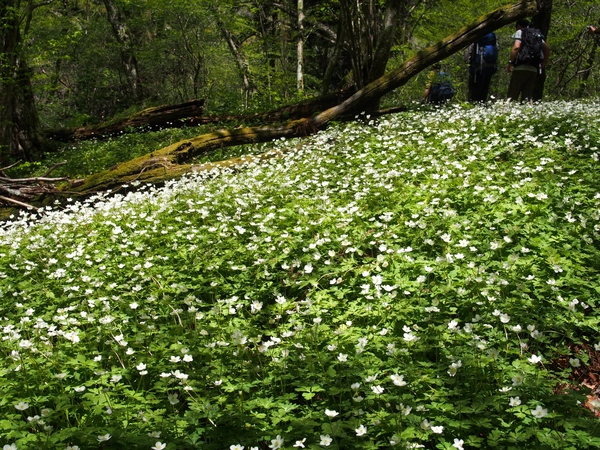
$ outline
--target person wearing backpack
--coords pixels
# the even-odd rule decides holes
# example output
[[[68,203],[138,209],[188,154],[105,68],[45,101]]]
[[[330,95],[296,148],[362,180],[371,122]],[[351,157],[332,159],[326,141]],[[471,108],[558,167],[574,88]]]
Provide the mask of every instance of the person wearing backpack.
[[[511,75],[507,97],[511,100],[518,100],[520,96],[522,101],[531,101],[533,97],[534,88],[537,76],[543,72],[549,57],[550,50],[544,39],[544,37],[538,29],[531,27],[529,21],[522,19],[516,22],[516,31],[512,37],[514,42],[511,52],[507,70]]]
[[[440,64],[436,64],[428,75],[427,84],[424,94],[423,101],[427,103],[438,104],[444,103],[454,97],[455,92],[450,74],[443,71]]]
[[[497,62],[498,58],[498,47],[495,33],[491,32],[483,37],[475,43],[469,46],[465,54],[465,59],[469,65],[468,96],[468,101],[473,102],[487,102],[490,84],[492,77],[498,70]]]

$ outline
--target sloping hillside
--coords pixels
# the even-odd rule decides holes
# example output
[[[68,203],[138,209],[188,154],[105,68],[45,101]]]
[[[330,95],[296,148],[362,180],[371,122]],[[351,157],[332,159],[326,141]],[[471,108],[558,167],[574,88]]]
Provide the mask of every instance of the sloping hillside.
[[[585,385],[598,381],[600,264],[600,104],[574,102],[425,110],[337,125],[306,140],[282,140],[266,145],[262,157],[250,157],[231,167],[216,166],[160,189],[142,186],[126,196],[100,197],[34,218],[24,215],[0,227],[0,352],[3,356],[0,381],[0,444],[26,448],[232,449],[323,448],[493,448],[599,448],[598,399]]]

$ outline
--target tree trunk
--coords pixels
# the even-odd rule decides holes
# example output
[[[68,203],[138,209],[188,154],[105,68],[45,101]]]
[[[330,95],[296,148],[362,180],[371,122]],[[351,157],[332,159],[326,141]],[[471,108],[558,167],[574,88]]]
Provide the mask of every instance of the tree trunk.
[[[21,17],[20,2],[13,0],[5,0],[0,3],[0,150],[0,163],[5,163],[12,159],[19,159],[30,160],[32,155],[39,150],[40,142],[38,134],[38,128],[39,122],[31,82],[31,72],[21,52]],[[29,23],[34,6],[30,6],[25,16]]]
[[[203,115],[204,100],[196,100],[180,104],[163,106],[146,109],[127,118],[120,120],[87,127],[69,128],[47,130],[43,132],[44,137],[50,140],[65,142],[84,140],[109,138],[118,134],[126,133],[131,129],[135,131],[141,128],[159,129],[170,128],[177,128],[202,124],[212,124],[231,121],[246,123],[275,123],[308,117],[338,104],[354,93],[354,89],[347,89],[321,97],[306,100],[296,104],[261,113],[242,115]]]
[[[369,69],[368,82],[374,81],[384,75],[387,64],[395,38],[397,26],[401,11],[401,2],[394,0],[387,0],[384,18],[382,28],[378,36],[371,67]],[[379,100],[370,105],[366,106],[366,110],[379,110]]]
[[[298,0],[297,6],[298,12],[297,27],[298,25],[297,50],[297,88],[298,92],[304,92],[304,77],[303,73],[304,59],[303,53],[304,39],[304,9],[303,0]]]
[[[587,82],[592,71],[598,48],[598,43],[599,39],[594,35],[592,46],[585,64],[585,67],[581,70],[582,74],[577,93],[575,98],[581,98],[584,96],[585,90],[587,87]],[[585,33],[589,33],[586,30]]]
[[[397,0],[386,0],[385,9],[381,20],[382,11],[376,1],[341,0],[340,5],[340,23],[347,32],[342,36],[352,65],[353,78],[358,89],[383,76],[394,42],[399,19],[404,3]],[[366,105],[365,109],[370,111],[379,109],[378,100],[370,105]]]
[[[49,178],[50,173],[57,167],[66,163],[64,162],[55,165],[41,177],[14,179],[6,176],[4,172],[13,166],[11,166],[0,169],[0,205],[18,206],[24,208],[36,208],[32,205],[25,203],[29,200],[44,194],[53,194],[58,192],[55,186],[55,183],[69,180],[66,178]]]
[[[134,101],[138,101],[142,98],[141,85],[138,68],[137,61],[134,50],[133,40],[130,31],[125,22],[118,8],[112,0],[103,0],[107,13],[107,17],[112,29],[116,40],[119,45],[120,49],[121,60],[131,95]]]
[[[323,78],[321,91],[321,95],[323,96],[328,95],[331,84],[333,75],[339,63],[339,62],[343,47],[343,43],[345,38],[344,33],[344,28],[341,19],[338,24],[336,39],[334,46],[333,51],[328,61]]]
[[[460,51],[483,36],[504,26],[512,23],[519,19],[533,15],[537,10],[536,0],[522,0],[514,4],[504,6],[480,18],[476,21],[428,48],[422,50],[404,62],[400,67],[372,82],[342,103],[318,115],[311,120],[313,126],[317,128],[323,127],[330,121],[341,115],[361,112],[363,107],[404,84],[418,73],[430,66]]]
[[[177,177],[191,170],[201,170],[200,168],[182,164],[211,150],[230,146],[271,141],[275,139],[306,136],[326,127],[329,122],[362,110],[363,106],[370,104],[389,92],[403,85],[414,76],[431,65],[465,48],[486,34],[521,18],[533,15],[537,11],[536,0],[521,0],[520,2],[500,8],[437,43],[421,51],[406,61],[398,68],[372,82],[341,103],[311,118],[293,121],[281,126],[246,128],[218,131],[180,142],[155,152],[118,165],[108,170],[94,175],[83,181],[80,185],[69,190],[70,196],[75,191],[84,194],[114,188],[133,181],[160,182]]]
[[[532,19],[532,25],[536,28],[540,29],[541,33],[545,36],[547,42],[550,28],[553,0],[538,0],[538,13]],[[545,70],[537,77],[533,95],[533,101],[541,101],[543,97],[544,89],[546,78]]]
[[[385,71],[392,47],[394,43],[397,28],[402,6],[402,2],[395,0],[387,0],[385,10],[385,14],[381,31],[378,36],[372,64],[369,71],[368,82],[374,81],[384,75]]]
[[[87,127],[70,128],[53,130],[48,130],[44,133],[46,138],[53,140],[64,142],[83,140],[108,138],[126,132],[130,129],[148,128],[153,129],[181,127],[188,125],[198,125],[203,119],[203,112],[204,100],[195,100],[189,102],[146,109],[127,118],[120,120]]]
[[[288,120],[296,120],[302,118],[310,117],[318,113],[337,105],[348,98],[356,92],[354,88],[350,88],[312,99],[305,100],[295,104],[260,113],[256,113],[248,115],[224,116],[206,116],[201,119],[201,123],[214,123],[232,120],[246,123],[250,122],[271,123],[276,123]]]
[[[237,66],[242,79],[244,96],[244,108],[248,107],[251,97],[255,94],[257,89],[250,71],[249,65],[238,44],[235,38],[221,19],[219,13],[215,6],[211,9],[217,25],[222,35],[226,41]]]
[[[358,90],[367,85],[369,69],[374,52],[375,42],[375,38],[377,31],[375,16],[378,9],[373,0],[340,0],[340,12],[339,17],[343,27],[346,31],[345,36],[345,43],[346,51],[351,62],[353,80]]]

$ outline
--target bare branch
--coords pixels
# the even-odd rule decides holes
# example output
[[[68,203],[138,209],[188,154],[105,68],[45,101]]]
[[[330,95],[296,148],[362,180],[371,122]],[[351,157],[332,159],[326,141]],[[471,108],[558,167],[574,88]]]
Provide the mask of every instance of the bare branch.
[[[50,166],[49,170],[41,177],[46,177],[53,171],[58,167],[66,164],[68,162],[66,161],[64,161],[62,162],[54,164],[51,168]]]
[[[3,171],[18,164],[17,162],[6,168],[0,170],[0,193],[5,194],[0,196],[0,203],[9,203],[20,207],[29,208],[35,208],[22,200],[34,199],[45,194],[57,192],[54,182],[66,181],[70,178],[64,177],[51,178],[47,176],[57,167],[66,164],[66,161],[56,164],[49,169],[44,176],[24,178],[9,178]]]
[[[30,209],[35,209],[35,210],[40,209],[34,206],[8,197],[0,196],[0,201],[2,201],[16,205],[22,207]]]
[[[17,179],[10,178],[6,177],[0,177],[0,182],[5,183],[21,184],[28,183],[40,182],[45,183],[50,183],[60,181],[65,181],[69,179],[68,177],[52,178],[42,176],[42,177],[21,178]]]
[[[11,168],[16,166],[22,162],[22,160],[20,160],[6,167],[2,168],[0,168],[0,174],[5,177],[6,177],[5,170],[7,170]]]
[[[21,163],[23,161],[21,160],[18,161],[14,163],[9,166],[2,168],[0,168],[0,172],[4,172],[4,171],[14,167]]]

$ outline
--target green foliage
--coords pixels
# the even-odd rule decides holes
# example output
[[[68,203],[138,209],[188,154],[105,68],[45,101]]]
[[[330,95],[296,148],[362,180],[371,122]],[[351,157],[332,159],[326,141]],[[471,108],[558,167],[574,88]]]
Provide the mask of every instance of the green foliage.
[[[196,174],[160,189],[144,185],[126,196],[101,196],[35,216],[23,215],[0,227],[0,352],[5,362],[0,373],[0,445],[16,444],[18,448],[182,448],[361,448],[452,448],[585,449],[600,447],[598,421],[584,405],[590,390],[579,382],[600,347],[598,305],[600,261],[599,102],[573,102],[524,105],[498,103],[489,107],[433,109],[337,125],[306,140],[279,141],[251,149],[270,157]],[[124,149],[132,138],[121,138]]]
[[[153,0],[141,2],[117,2],[124,22],[130,29],[143,92],[142,100],[129,98],[119,48],[116,43],[101,2],[75,3],[54,2],[35,11],[24,50],[34,72],[33,78],[37,103],[43,125],[48,127],[75,126],[104,121],[129,108],[181,102],[196,98],[205,98],[208,112],[235,113],[245,109],[265,111],[320,92],[322,78],[328,61],[332,54],[340,7],[339,1],[305,2],[306,32],[304,50],[305,92],[296,92],[296,21],[293,3],[286,9],[265,1],[246,2],[174,1]],[[584,27],[600,18],[600,8],[596,1],[587,0],[575,2],[554,2],[548,42],[552,50],[548,71],[546,99],[586,98],[597,92],[597,44]],[[388,69],[396,67],[418,51],[450,34],[484,14],[504,5],[505,1],[489,0],[474,2],[463,0],[453,2],[410,0],[405,3]],[[246,104],[240,70],[215,20],[216,13],[237,43],[249,69],[256,90]],[[421,74],[386,97],[383,106],[394,106],[420,100],[425,86],[425,74]],[[458,53],[444,61],[445,69],[452,74],[459,102],[466,99],[467,67]],[[346,87],[352,80],[347,54],[341,58],[332,88]],[[495,98],[505,98],[509,77],[502,68],[493,78],[490,93]],[[513,26],[497,30],[502,61],[508,58]]]
[[[546,39],[552,51],[547,69],[545,99],[555,100],[560,99],[586,98],[595,95],[598,81],[597,64],[598,58],[597,39],[585,30],[587,25],[596,24],[600,16],[600,5],[592,0],[581,2],[554,2],[549,34]],[[466,25],[484,14],[510,2],[496,1],[479,2],[457,1],[453,2],[423,2],[420,9],[410,19],[416,21],[410,44],[402,43],[387,67],[395,67],[418,50],[437,41],[454,32],[462,25]],[[509,26],[496,31],[500,53],[500,65],[498,73],[493,77],[490,89],[490,95],[498,99],[505,99],[510,76],[505,71],[504,61],[508,60],[510,48],[514,45],[511,38],[515,27]],[[456,85],[460,88],[457,94],[457,100],[465,101],[467,92],[467,68],[462,54],[456,54],[444,61],[445,70],[452,74]],[[386,100],[388,104],[395,104],[421,98],[426,82],[426,73],[421,73],[398,91],[391,94]],[[447,17],[452,17],[453,21],[448,21]]]
[[[119,163],[124,162],[166,147],[176,142],[193,137],[211,130],[208,126],[199,126],[174,129],[165,129],[157,131],[149,131],[142,129],[134,133],[128,133],[103,140],[92,140],[58,145],[56,151],[46,154],[43,162],[31,162],[22,163],[6,172],[14,178],[44,175],[53,164],[65,162],[65,164],[58,167],[52,172],[52,176],[66,176],[72,179],[83,178],[107,169]],[[235,149],[224,149],[203,158],[201,162],[209,161],[213,158],[235,156],[239,151]]]

